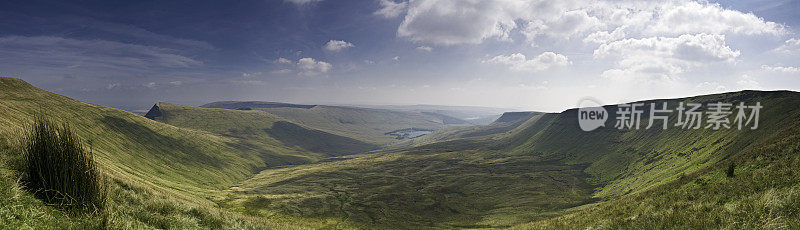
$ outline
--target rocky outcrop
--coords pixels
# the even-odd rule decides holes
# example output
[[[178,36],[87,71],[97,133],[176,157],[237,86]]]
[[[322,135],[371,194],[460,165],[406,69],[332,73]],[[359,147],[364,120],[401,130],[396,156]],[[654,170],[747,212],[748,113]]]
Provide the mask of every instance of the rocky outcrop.
[[[155,104],[145,115],[144,117],[154,120],[158,117],[161,117],[163,114],[159,107],[158,108],[158,104]]]

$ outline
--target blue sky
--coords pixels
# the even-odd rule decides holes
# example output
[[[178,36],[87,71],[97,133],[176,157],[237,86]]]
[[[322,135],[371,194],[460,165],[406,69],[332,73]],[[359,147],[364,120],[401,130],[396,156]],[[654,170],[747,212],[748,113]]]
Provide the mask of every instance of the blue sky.
[[[649,98],[675,97],[749,89],[779,89],[800,90],[800,33],[799,1],[626,1],[420,0],[404,1],[262,0],[226,2],[218,1],[6,1],[0,4],[0,75],[21,78],[41,88],[92,103],[126,109],[145,109],[157,101],[194,105],[220,100],[259,100],[317,104],[433,104],[490,106],[555,112],[574,106],[579,99],[589,95],[609,104]]]

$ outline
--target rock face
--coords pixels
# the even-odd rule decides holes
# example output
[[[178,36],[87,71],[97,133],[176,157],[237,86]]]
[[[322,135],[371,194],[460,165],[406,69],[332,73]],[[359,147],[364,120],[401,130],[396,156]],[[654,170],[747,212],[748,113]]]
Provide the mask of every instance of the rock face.
[[[158,117],[159,117],[163,115],[161,110],[159,109],[158,104],[155,104],[147,113],[144,117],[154,120]]]

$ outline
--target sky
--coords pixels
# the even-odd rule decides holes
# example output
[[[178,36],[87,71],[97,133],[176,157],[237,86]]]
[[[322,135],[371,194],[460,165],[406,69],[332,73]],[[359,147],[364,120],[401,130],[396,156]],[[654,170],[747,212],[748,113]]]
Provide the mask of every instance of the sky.
[[[553,112],[575,107],[579,99],[590,96],[608,105],[646,99],[680,97],[743,90],[800,90],[800,1],[770,0],[742,1],[640,1],[622,0],[600,1],[499,0],[292,0],[192,1],[26,1],[0,2],[0,76],[21,78],[40,88],[87,102],[128,110],[145,109],[160,101],[194,106],[221,100],[255,100],[310,104],[348,104],[401,105],[424,104],[482,106]]]

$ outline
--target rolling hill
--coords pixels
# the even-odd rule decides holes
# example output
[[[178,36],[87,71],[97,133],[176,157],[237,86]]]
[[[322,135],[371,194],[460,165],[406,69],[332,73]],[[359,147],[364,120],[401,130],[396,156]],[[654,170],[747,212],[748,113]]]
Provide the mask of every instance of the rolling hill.
[[[174,126],[206,131],[224,136],[239,138],[247,144],[261,148],[269,148],[270,146],[293,147],[297,149],[298,153],[320,153],[322,157],[344,155],[364,152],[377,149],[377,145],[365,143],[351,138],[336,135],[322,131],[308,128],[291,122],[284,119],[260,110],[237,110],[193,107],[164,103],[156,103],[148,114],[151,119],[169,124]]]
[[[20,134],[24,132],[24,127],[31,124],[35,115],[40,114],[55,121],[69,124],[80,138],[85,141],[93,153],[102,171],[109,175],[111,216],[111,225],[122,228],[303,228],[293,224],[278,224],[262,220],[254,220],[242,215],[222,210],[212,201],[223,195],[222,190],[249,177],[267,167],[307,163],[317,160],[316,154],[285,146],[254,146],[244,143],[238,138],[219,135],[204,131],[168,125],[120,110],[81,102],[36,88],[19,79],[2,77],[0,81],[0,142],[0,186],[0,204],[0,228],[97,228],[96,221],[86,216],[74,216],[44,204],[17,184],[18,174],[14,168],[8,168],[19,156]],[[305,226],[314,224],[283,217],[282,222],[300,223]]]
[[[0,118],[0,136],[4,136],[2,146],[10,146],[17,139],[11,138],[22,132],[25,125],[32,122],[33,116],[38,113],[53,119],[71,124],[80,137],[91,143],[95,155],[108,172],[137,180],[141,183],[151,184],[189,191],[199,189],[219,189],[241,180],[270,165],[294,164],[313,161],[310,157],[297,152],[280,149],[253,149],[249,146],[241,144],[237,139],[213,134],[206,132],[167,125],[120,110],[81,102],[36,88],[20,80],[11,78],[0,78],[0,110],[5,111]]]
[[[468,123],[460,119],[435,113],[425,112],[393,111],[389,110],[351,107],[318,105],[313,106],[286,104],[267,102],[232,102],[217,102],[200,106],[206,108],[218,108],[237,109],[246,108],[268,112],[282,118],[307,127],[373,144],[384,145],[398,141],[395,137],[387,134],[393,131],[415,128],[415,129],[434,130],[450,125],[467,125]]]

